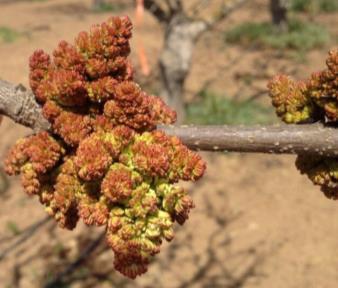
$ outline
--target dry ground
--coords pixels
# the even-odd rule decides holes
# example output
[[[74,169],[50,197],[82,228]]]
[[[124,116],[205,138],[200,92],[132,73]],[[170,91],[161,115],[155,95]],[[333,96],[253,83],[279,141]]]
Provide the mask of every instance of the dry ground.
[[[71,287],[229,287],[261,288],[284,287],[328,288],[338,287],[338,203],[328,200],[304,177],[298,174],[293,164],[294,156],[204,154],[209,164],[207,174],[197,185],[188,185],[192,193],[197,206],[191,215],[191,219],[182,227],[176,227],[177,235],[172,243],[163,245],[161,254],[156,257],[147,274],[134,281],[127,280],[111,270],[112,253],[102,249],[89,260],[86,267],[80,269],[76,276],[81,279],[72,283]],[[310,71],[322,68],[328,47],[308,52],[306,62],[295,62],[293,58],[281,57],[277,52],[254,50],[227,46],[223,43],[221,31],[245,19],[268,19],[266,1],[255,0],[234,14],[213,32],[201,38],[197,44],[192,71],[186,86],[187,101],[207,81],[213,79],[212,89],[224,94],[233,95],[240,91],[245,98],[251,92],[236,79],[236,75],[248,73],[258,78],[253,88],[264,89],[267,78],[279,71],[285,71],[301,77]],[[27,84],[28,58],[34,49],[41,48],[51,51],[59,39],[71,40],[79,31],[87,29],[92,24],[104,21],[110,15],[91,13],[88,9],[89,1],[71,0],[52,0],[44,2],[10,1],[6,4],[0,4],[0,26],[7,26],[22,32],[23,36],[12,43],[0,44],[0,77],[13,82]],[[43,281],[62,269],[82,251],[89,240],[94,238],[98,231],[81,226],[71,232],[61,230],[48,223],[26,243],[0,261],[0,287],[43,287]],[[21,190],[18,179],[11,178],[9,191],[1,195],[0,224],[0,252],[9,245],[1,239],[11,235],[16,226],[21,229],[43,218],[45,214],[36,199],[29,199]],[[151,17],[147,17],[144,27],[135,33],[133,44],[142,36],[152,67],[156,65],[156,57],[161,47],[161,29]],[[0,128],[0,160],[16,139],[31,132],[6,120]],[[317,21],[324,23],[336,34],[338,25],[337,14],[317,17]],[[133,16],[133,10],[122,12]],[[269,103],[267,96],[259,101]],[[136,61],[134,53],[131,57]]]

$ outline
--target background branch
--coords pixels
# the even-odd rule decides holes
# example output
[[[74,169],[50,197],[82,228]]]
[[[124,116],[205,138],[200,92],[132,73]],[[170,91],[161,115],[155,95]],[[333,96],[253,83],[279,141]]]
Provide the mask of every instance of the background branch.
[[[31,225],[19,234],[20,236],[15,242],[0,253],[0,261],[1,261],[10,253],[16,249],[25,242],[31,237],[42,227],[49,222],[52,218],[48,216]]]
[[[249,0],[234,0],[226,3],[223,3],[219,13],[216,17],[207,23],[209,28],[210,29],[211,29],[217,24],[221,21],[228,17],[231,13],[239,8],[247,2]]]
[[[190,9],[193,15],[199,14],[201,10],[205,8],[209,4],[210,0],[200,0],[196,3],[194,3],[194,4]]]
[[[155,2],[157,1],[151,0],[144,0],[144,6],[148,11],[152,13],[155,18],[160,22],[168,22],[169,20],[169,16],[167,12],[166,14],[166,11],[162,9],[162,7]]]
[[[44,284],[44,288],[55,288],[64,287],[63,282],[66,277],[70,275],[81,265],[82,265],[95,250],[100,244],[104,239],[105,235],[105,232],[101,232],[95,240],[88,245],[76,259],[59,274],[53,279],[45,285]]]
[[[178,136],[186,145],[193,149],[207,151],[251,152],[283,154],[314,154],[330,156],[338,156],[338,130],[333,127],[329,127],[322,124],[309,124],[307,125],[258,126],[252,127],[219,125],[221,126],[161,126],[158,128],[169,134]],[[32,128],[36,131],[50,129],[50,124],[43,118],[39,105],[35,102],[33,93],[23,88],[18,88],[14,85],[4,81],[0,80],[0,111],[19,124]]]

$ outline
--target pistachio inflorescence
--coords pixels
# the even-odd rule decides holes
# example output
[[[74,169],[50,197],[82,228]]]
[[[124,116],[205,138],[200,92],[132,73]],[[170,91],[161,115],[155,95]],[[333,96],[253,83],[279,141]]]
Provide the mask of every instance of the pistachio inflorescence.
[[[275,77],[269,82],[268,86],[273,105],[276,109],[277,115],[285,122],[289,124],[297,124],[317,122],[329,123],[335,125],[338,120],[338,49],[332,49],[329,53],[326,63],[326,69],[311,75],[310,78],[304,81],[294,81],[291,77],[284,75],[279,75]],[[320,185],[321,189],[328,198],[338,199],[338,157],[310,156],[308,155],[304,156],[298,155],[296,162],[296,166],[302,174],[306,174],[315,185]]]
[[[30,59],[30,86],[42,108],[43,114],[51,124],[51,129],[19,140],[11,150],[6,160],[6,170],[9,175],[21,174],[23,187],[28,195],[36,195],[47,210],[63,228],[74,229],[80,218],[86,225],[105,226],[107,242],[114,252],[114,266],[121,273],[131,278],[146,272],[150,259],[159,252],[162,239],[170,240],[174,238],[173,227],[174,222],[184,223],[194,205],[186,190],[176,184],[181,180],[195,181],[203,175],[206,165],[198,154],[190,150],[176,137],[167,135],[156,128],[158,124],[173,124],[176,120],[176,113],[167,106],[160,98],[145,93],[133,79],[133,67],[128,59],[132,26],[128,17],[112,17],[102,24],[93,26],[89,32],[80,32],[73,45],[65,41],[61,41],[51,56],[41,50],[34,52]]]

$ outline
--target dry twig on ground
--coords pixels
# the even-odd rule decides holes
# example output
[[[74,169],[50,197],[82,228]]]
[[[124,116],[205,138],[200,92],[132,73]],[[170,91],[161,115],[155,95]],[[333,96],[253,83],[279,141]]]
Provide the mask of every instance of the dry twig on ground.
[[[49,222],[52,218],[48,216],[34,223],[28,227],[21,233],[20,232],[19,236],[16,241],[0,253],[0,261],[4,259],[7,255],[13,251],[28,240],[31,237],[42,227]],[[6,239],[9,240],[11,239]]]
[[[65,278],[70,275],[87,259],[89,255],[95,251],[95,250],[103,240],[105,236],[105,232],[101,233],[99,236],[87,246],[77,258],[59,274],[52,280],[45,285],[44,288],[56,288],[61,286],[64,281]]]

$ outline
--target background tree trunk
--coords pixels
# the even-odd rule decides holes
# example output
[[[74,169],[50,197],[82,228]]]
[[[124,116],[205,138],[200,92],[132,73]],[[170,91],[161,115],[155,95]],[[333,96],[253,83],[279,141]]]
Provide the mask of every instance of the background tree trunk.
[[[287,31],[288,29],[288,25],[287,12],[288,12],[287,8],[288,4],[288,0],[270,0],[270,8],[272,20],[273,25],[280,31]]]
[[[160,94],[166,103],[177,111],[178,117],[178,123],[182,123],[185,117],[184,97],[183,92],[184,84],[190,70],[192,57],[195,43],[197,38],[207,27],[205,23],[201,21],[194,21],[188,20],[183,14],[178,14],[173,16],[168,24],[165,28],[165,35],[164,46],[161,52],[159,62],[161,85],[162,90]]]
[[[190,71],[194,47],[199,36],[213,27],[218,23],[223,20],[234,11],[244,4],[248,0],[238,0],[226,1],[227,5],[222,4],[219,8],[217,17],[210,20],[204,20],[200,17],[199,13],[202,8],[209,5],[209,1],[197,1],[194,11],[190,14],[184,10],[183,0],[168,0],[164,1],[148,0],[144,0],[144,7],[162,24],[164,31],[164,44],[160,54],[159,61],[161,88],[160,95],[166,103],[177,111],[178,117],[178,123],[182,123],[185,118],[184,96],[183,92],[185,81]]]

